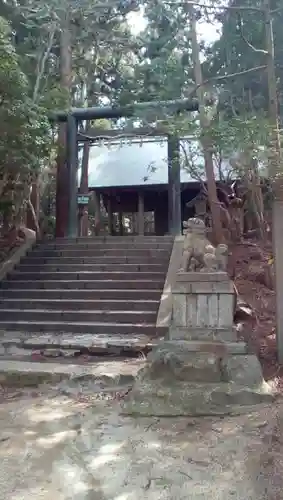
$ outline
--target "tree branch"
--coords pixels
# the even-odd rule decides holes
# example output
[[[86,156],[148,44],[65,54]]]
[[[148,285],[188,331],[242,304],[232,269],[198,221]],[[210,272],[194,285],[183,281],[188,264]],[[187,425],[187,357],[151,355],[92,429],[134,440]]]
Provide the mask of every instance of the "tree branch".
[[[241,37],[243,40],[254,52],[263,54],[268,55],[268,51],[264,49],[258,49],[252,45],[249,41],[245,36],[243,32],[243,25],[242,20],[239,14],[238,15],[238,25]]]
[[[207,190],[204,182],[197,170],[197,167],[194,167],[193,162],[192,154],[190,155],[191,157],[191,162],[189,159],[188,153],[182,141],[180,141],[180,148],[182,149],[184,157],[185,157],[185,163],[191,177],[197,180],[201,185],[205,193],[207,193]]]
[[[175,6],[194,6],[206,9],[212,10],[216,10],[247,11],[254,11],[264,13],[264,9],[259,7],[247,6],[237,6],[215,5],[209,5],[201,4],[195,1],[188,0],[180,1],[179,0],[175,2],[173,1],[166,1],[166,0],[161,3],[168,5]],[[276,12],[277,8],[275,11],[272,12]]]
[[[33,93],[33,102],[36,102],[39,91],[40,85],[41,80],[45,70],[45,66],[48,58],[50,54],[52,48],[56,30],[56,27],[53,27],[53,29],[49,35],[49,37],[46,50],[45,51],[41,60],[38,65],[39,69],[37,75]]]
[[[267,65],[263,65],[241,71],[229,74],[230,75],[221,75],[209,78],[209,79],[203,81],[201,85],[196,85],[186,97],[188,99],[195,93],[198,88],[212,82],[225,80],[248,74],[253,72],[258,71],[265,69],[266,69]]]
[[[277,13],[281,11],[282,9],[283,11],[283,6],[281,6],[275,9],[271,10],[270,9],[270,14],[272,15]]]

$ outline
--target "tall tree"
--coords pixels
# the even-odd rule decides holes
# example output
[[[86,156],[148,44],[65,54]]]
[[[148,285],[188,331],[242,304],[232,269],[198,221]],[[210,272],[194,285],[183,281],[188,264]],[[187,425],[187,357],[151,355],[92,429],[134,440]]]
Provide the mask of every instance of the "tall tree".
[[[213,157],[213,153],[210,130],[210,126],[205,107],[205,93],[204,89],[199,47],[197,37],[197,30],[196,13],[194,8],[192,5],[189,10],[190,14],[191,40],[191,46],[194,71],[196,88],[199,104],[199,118],[201,130],[201,141],[203,152],[207,182],[208,197],[212,218],[215,240],[217,244],[221,243],[223,240],[223,234],[220,213],[219,202],[218,202],[214,168]]]
[[[12,43],[12,33],[6,20],[0,17],[0,90],[1,102],[0,113],[1,123],[0,144],[1,156],[0,169],[1,173],[0,194],[0,203],[2,211],[4,232],[8,231],[12,225],[18,225],[23,215],[23,209],[29,202],[31,184],[44,165],[44,161],[48,158],[49,148],[50,131],[45,109],[39,106],[30,98],[28,80],[20,67],[20,62]]]
[[[268,146],[269,154],[269,175],[273,180],[274,192],[281,191],[280,185],[282,184],[281,149],[279,127],[279,116],[278,97],[282,88],[282,52],[281,48],[283,11],[281,3],[276,0],[259,0],[255,3],[248,0],[230,0],[218,19],[222,21],[222,36],[212,47],[205,65],[208,78],[222,78],[220,90],[222,99],[221,108],[225,110],[226,115],[233,116],[262,113],[263,110],[268,117],[271,129],[270,141]],[[236,75],[234,79],[223,78],[228,73]],[[258,67],[257,73],[252,71]]]
[[[21,63],[28,75],[32,99],[48,108],[67,108],[73,105],[83,106],[87,104],[92,105],[102,103],[105,98],[114,102],[121,86],[126,57],[131,50],[133,42],[126,20],[127,13],[136,8],[134,2],[114,2],[109,0],[103,4],[97,0],[88,1],[84,0],[73,0],[61,3],[56,0],[51,0],[48,5],[40,0],[21,0],[15,4],[12,0],[0,4],[0,11],[4,9],[13,27],[16,50],[21,56]],[[67,205],[67,176],[64,151],[64,125],[59,130],[58,180],[57,188],[57,236],[63,236],[66,227]],[[72,69],[70,63],[72,54]]]
[[[283,54],[282,50],[283,36],[282,31],[283,11],[279,0],[258,0],[254,2],[247,0],[231,0],[220,10],[216,8],[213,12],[217,21],[221,23],[221,36],[206,52],[206,60],[203,67],[205,79],[232,74],[236,74],[235,78],[223,79],[217,83],[221,92],[222,102],[227,112],[233,115],[251,111],[264,110],[268,111],[270,102],[269,89],[275,83],[268,81],[267,64],[267,50],[272,58],[274,53],[274,63],[279,94],[282,86],[282,72]],[[272,43],[270,30],[271,24],[274,38]],[[260,71],[252,71],[253,68],[260,68]]]
[[[56,229],[55,233],[56,237],[64,237],[66,234],[68,219],[69,197],[68,198],[69,186],[69,175],[66,160],[66,123],[59,123],[58,140],[57,173],[56,206]],[[65,9],[61,11],[60,22],[60,77],[61,87],[67,98],[67,106],[71,107],[72,73],[72,62],[71,17],[71,12],[66,2]]]

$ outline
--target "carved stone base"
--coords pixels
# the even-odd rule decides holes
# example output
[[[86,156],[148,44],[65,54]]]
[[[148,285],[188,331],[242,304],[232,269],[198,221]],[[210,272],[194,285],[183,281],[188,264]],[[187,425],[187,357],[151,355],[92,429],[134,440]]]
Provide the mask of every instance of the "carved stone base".
[[[239,414],[251,411],[251,406],[263,403],[269,403],[274,400],[274,396],[270,391],[269,387],[264,381],[259,387],[251,388],[230,383],[191,383],[181,382],[168,384],[162,380],[156,381],[140,382],[135,385],[132,391],[123,403],[122,410],[122,414],[141,416],[198,416]]]
[[[237,341],[237,333],[235,328],[212,328],[214,327],[200,328],[176,327],[173,324],[169,329],[167,336],[169,340],[175,341],[179,340],[196,341],[218,341],[231,342],[233,343]]]
[[[133,414],[147,416],[191,416],[237,414],[249,410],[252,405],[273,401],[276,395],[269,385],[264,381],[260,364],[256,356],[247,353],[247,349],[245,343],[171,341],[161,343],[152,352],[148,358],[147,366],[139,372],[133,388],[124,401],[122,411],[126,414]]]

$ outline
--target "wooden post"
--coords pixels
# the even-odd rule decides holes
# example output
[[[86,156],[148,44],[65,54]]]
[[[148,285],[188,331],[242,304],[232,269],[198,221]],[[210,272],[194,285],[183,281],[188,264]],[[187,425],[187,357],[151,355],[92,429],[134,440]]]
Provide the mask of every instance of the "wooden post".
[[[89,160],[90,144],[86,142],[84,145],[82,161],[81,174],[80,186],[79,190],[80,194],[84,195],[88,195],[89,191],[88,184],[88,168]],[[84,237],[88,237],[89,231],[89,209],[88,205],[86,205],[80,208],[80,236]]]
[[[79,211],[80,228],[80,232],[79,236],[84,237],[88,237],[89,224],[88,223],[88,205],[81,207],[80,206]]]
[[[180,159],[179,142],[179,138],[175,136],[168,136],[168,222],[169,230],[170,234],[176,235],[180,235],[182,233],[181,214],[181,197],[180,188],[181,184],[180,179]]]
[[[100,197],[100,193],[96,190],[94,190],[93,193],[93,197],[95,216],[95,235],[98,236],[100,232],[101,228],[101,214]]]
[[[78,210],[77,199],[78,189],[77,182],[78,160],[77,128],[78,124],[76,118],[69,114],[67,121],[67,145],[66,143],[67,160],[66,164],[67,164],[69,179],[69,202],[67,236],[70,238],[76,238],[78,234]]]
[[[139,191],[138,194],[138,231],[139,235],[144,235],[145,220],[144,219],[144,193],[141,191]]]
[[[113,220],[112,205],[112,201],[110,195],[107,201],[107,205],[108,223],[108,229],[109,235],[112,235],[113,233]]]
[[[273,204],[273,242],[274,262],[275,280],[276,302],[276,328],[277,340],[278,360],[280,364],[283,364],[283,265],[282,267],[283,253],[283,201],[275,200]]]

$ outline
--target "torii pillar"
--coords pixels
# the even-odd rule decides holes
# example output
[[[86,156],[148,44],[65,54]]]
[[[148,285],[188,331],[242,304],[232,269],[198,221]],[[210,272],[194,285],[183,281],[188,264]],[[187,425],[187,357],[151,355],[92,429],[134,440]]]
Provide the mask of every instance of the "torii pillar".
[[[181,192],[180,169],[180,142],[177,136],[170,135],[168,138],[168,223],[169,233],[175,236],[182,234],[181,207]]]

